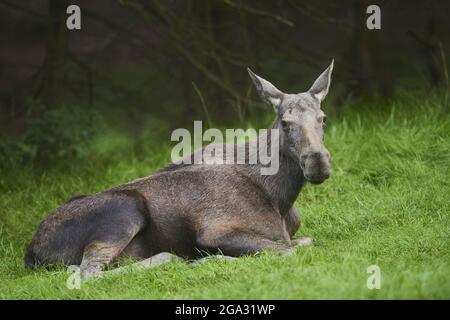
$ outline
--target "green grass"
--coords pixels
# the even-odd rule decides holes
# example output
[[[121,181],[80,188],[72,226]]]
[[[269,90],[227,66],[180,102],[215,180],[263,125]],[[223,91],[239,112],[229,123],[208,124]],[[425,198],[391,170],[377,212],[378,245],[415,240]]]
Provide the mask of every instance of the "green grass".
[[[100,138],[95,144],[96,153],[84,160],[64,163],[45,171],[24,167],[3,171],[0,180],[0,298],[25,299],[174,299],[179,298],[198,299],[306,299],[310,298],[341,299],[450,299],[450,172],[450,121],[448,112],[437,97],[409,96],[394,101],[361,103],[330,113],[330,123],[326,135],[326,143],[333,157],[334,175],[321,186],[307,186],[298,197],[297,205],[301,211],[303,227],[297,234],[312,236],[316,241],[316,246],[299,249],[293,256],[281,257],[271,253],[264,253],[227,262],[211,261],[197,267],[190,267],[186,262],[178,262],[150,270],[129,272],[84,284],[80,290],[66,289],[67,274],[63,269],[30,271],[25,269],[22,262],[24,249],[44,215],[73,195],[96,192],[132,179],[150,174],[170,160],[170,144],[158,145],[162,141],[134,144],[118,133]],[[381,290],[370,290],[366,287],[367,267],[375,264],[381,268]]]

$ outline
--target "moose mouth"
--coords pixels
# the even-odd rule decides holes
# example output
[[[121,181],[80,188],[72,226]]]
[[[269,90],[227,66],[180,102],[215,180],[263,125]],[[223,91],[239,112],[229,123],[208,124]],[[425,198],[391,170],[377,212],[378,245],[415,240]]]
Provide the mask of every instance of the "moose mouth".
[[[300,161],[300,167],[303,171],[303,175],[308,182],[314,184],[320,184],[326,180],[331,176],[331,166],[327,158],[321,157],[315,158],[311,157],[307,157],[304,161]]]
[[[329,165],[320,162],[318,163],[311,163],[308,165],[301,165],[301,168],[304,176],[308,183],[315,184],[315,185],[323,183],[326,180],[331,176],[331,169]]]
[[[313,184],[320,184],[322,183],[331,176],[330,154],[324,149],[323,151],[319,151],[311,152],[313,151],[306,152],[300,156],[300,166],[303,172],[305,179],[309,182]]]
[[[307,174],[304,171],[304,176],[307,181],[312,184],[320,184],[322,183],[330,177],[331,173],[326,173],[313,175]]]

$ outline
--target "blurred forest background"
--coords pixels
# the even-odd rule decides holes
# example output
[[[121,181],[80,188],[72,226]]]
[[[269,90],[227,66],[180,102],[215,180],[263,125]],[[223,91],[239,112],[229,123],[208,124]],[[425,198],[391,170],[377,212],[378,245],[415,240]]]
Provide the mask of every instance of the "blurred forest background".
[[[169,131],[180,126],[191,128],[193,120],[202,119],[214,126],[244,126],[273,117],[269,109],[259,102],[246,71],[247,66],[286,92],[304,92],[334,57],[335,63],[331,95],[326,105],[337,110],[355,101],[379,99],[393,99],[399,94],[418,90],[426,93],[443,92],[448,96],[449,84],[448,68],[450,53],[450,1],[378,1],[374,3],[362,0],[326,1],[275,0],[271,1],[216,0],[157,0],[153,1],[123,0],[72,1],[62,0],[0,0],[0,159],[2,168],[23,163],[53,164],[56,159],[82,157],[98,135],[113,131],[125,133],[143,144],[170,138]],[[367,30],[366,25],[366,7],[377,3],[381,9],[382,30]],[[66,7],[75,3],[81,7],[81,30],[67,30],[66,25]]]

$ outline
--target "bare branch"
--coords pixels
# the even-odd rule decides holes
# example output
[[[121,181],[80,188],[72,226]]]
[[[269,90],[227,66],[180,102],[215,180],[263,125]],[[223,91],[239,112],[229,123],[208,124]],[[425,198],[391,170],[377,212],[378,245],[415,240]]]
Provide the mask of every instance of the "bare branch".
[[[295,26],[294,22],[291,21],[279,15],[275,15],[265,11],[258,9],[247,7],[241,4],[241,3],[237,4],[231,0],[223,0],[224,3],[234,8],[236,8],[240,10],[243,10],[249,13],[254,14],[259,16],[271,18],[286,25],[290,27],[294,27]]]

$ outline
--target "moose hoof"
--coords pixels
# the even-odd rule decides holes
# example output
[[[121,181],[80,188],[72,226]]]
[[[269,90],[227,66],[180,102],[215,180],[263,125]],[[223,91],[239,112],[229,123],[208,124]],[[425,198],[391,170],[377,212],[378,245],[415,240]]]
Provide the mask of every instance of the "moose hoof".
[[[236,257],[228,256],[220,255],[216,255],[216,259],[222,260],[226,260],[231,261],[239,259]]]
[[[295,246],[308,246],[313,245],[314,242],[312,238],[310,237],[300,237],[302,238],[294,239],[290,242]]]
[[[291,247],[280,252],[282,256],[287,256],[291,255],[295,253],[298,247],[303,246],[308,246],[313,245],[313,239],[309,237],[302,237],[300,238],[291,240]]]
[[[141,267],[148,268],[158,267],[158,266],[174,261],[180,261],[183,259],[173,254],[166,252],[162,252],[160,253],[155,255],[136,264],[137,265]]]
[[[92,268],[81,269],[81,279],[85,281],[92,279],[101,277],[102,272],[101,270],[97,268],[91,267]]]

